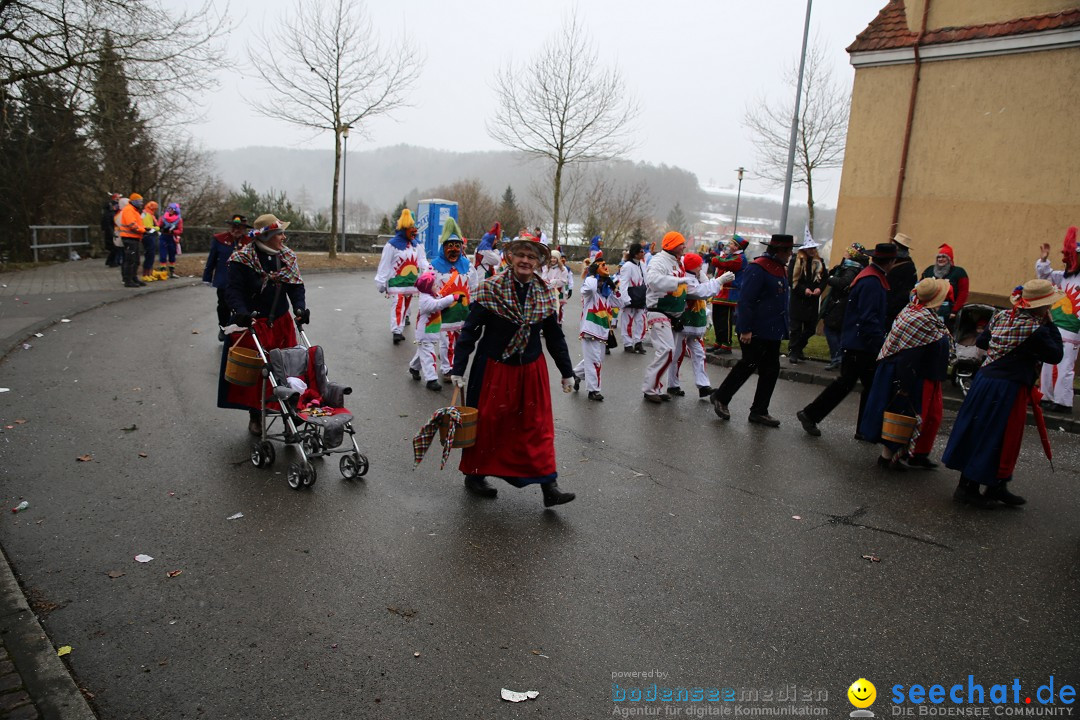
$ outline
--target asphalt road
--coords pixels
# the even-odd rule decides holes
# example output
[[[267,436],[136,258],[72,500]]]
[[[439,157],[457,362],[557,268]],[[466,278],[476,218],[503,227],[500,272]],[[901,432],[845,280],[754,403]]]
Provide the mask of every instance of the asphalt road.
[[[792,686],[828,697],[813,704],[836,714],[850,712],[846,687],[861,676],[878,685],[877,715],[889,714],[888,689],[896,683],[1021,682],[1026,693],[1045,682],[1080,682],[1078,437],[1056,432],[1054,474],[1029,430],[1014,488],[1030,499],[1026,508],[978,511],[952,504],[953,471],[882,475],[873,465],[876,449],[853,441],[854,397],[822,424],[823,438],[806,437],[793,416],[820,388],[781,381],[771,411],[785,422],[775,431],[745,423],[753,380],[733,400],[730,424],[692,396],[660,406],[643,404],[639,388],[647,358],[615,351],[604,366],[604,403],[587,402],[584,394],[554,397],[560,486],[579,495],[573,504],[544,512],[537,487],[519,491],[503,484],[494,502],[468,496],[454,468],[440,472],[434,451],[414,471],[409,440],[433,409],[450,401],[408,378],[412,344],[391,345],[384,302],[367,273],[309,277],[312,340],[325,345],[331,378],[353,385],[350,401],[372,469],[364,480],[343,481],[331,461],[321,461],[319,479],[311,491],[291,491],[283,474],[293,451],[280,449],[269,471],[251,466],[245,413],[214,407],[219,354],[210,289],[195,287],[144,296],[77,316],[1,364],[0,487],[9,508],[26,498],[31,507],[0,522],[0,541],[54,644],[73,646],[68,665],[102,718],[602,718],[631,705],[613,702],[613,693],[647,685],[714,688],[761,693]],[[500,701],[500,688],[540,691],[537,699],[518,705]],[[724,703],[668,703],[684,717]],[[715,385],[727,370],[709,368]]]

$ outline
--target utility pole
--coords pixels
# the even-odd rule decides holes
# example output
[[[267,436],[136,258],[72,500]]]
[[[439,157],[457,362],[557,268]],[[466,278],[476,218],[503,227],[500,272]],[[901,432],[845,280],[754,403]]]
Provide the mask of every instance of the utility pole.
[[[786,230],[793,174],[794,161],[800,118],[801,94],[802,90],[810,24],[812,0],[807,0],[802,49],[799,68],[794,113],[790,134],[788,160],[781,214],[780,233],[786,235]]]

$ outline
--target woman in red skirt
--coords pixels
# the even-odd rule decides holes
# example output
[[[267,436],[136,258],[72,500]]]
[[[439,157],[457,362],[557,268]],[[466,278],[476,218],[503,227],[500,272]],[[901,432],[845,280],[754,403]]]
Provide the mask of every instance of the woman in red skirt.
[[[451,380],[459,387],[466,387],[464,376],[471,355],[476,351],[467,386],[466,405],[478,408],[477,439],[474,446],[464,449],[459,467],[465,476],[465,487],[474,494],[494,498],[498,491],[487,483],[486,476],[499,477],[517,488],[540,483],[546,508],[573,501],[575,494],[559,491],[554,448],[554,431],[548,371],[541,344],[541,334],[560,373],[564,393],[573,388],[573,367],[558,317],[558,296],[540,277],[537,271],[548,261],[549,249],[532,237],[519,237],[503,246],[509,269],[482,282],[470,302],[470,312],[461,329],[455,351]]]

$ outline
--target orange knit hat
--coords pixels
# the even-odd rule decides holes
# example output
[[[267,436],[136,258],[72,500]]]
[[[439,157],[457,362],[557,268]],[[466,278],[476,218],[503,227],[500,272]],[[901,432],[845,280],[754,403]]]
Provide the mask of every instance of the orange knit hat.
[[[679,233],[675,231],[670,231],[663,237],[662,244],[662,250],[669,251],[676,249],[680,245],[685,245],[685,238]]]

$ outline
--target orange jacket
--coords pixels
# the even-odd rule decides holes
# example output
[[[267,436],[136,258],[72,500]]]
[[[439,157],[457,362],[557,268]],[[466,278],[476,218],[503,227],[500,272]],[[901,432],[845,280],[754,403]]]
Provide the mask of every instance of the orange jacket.
[[[117,226],[121,238],[130,238],[141,239],[145,231],[141,212],[130,203],[120,211]]]

